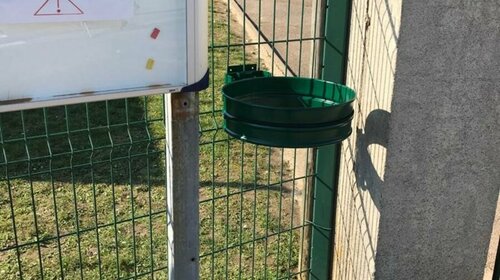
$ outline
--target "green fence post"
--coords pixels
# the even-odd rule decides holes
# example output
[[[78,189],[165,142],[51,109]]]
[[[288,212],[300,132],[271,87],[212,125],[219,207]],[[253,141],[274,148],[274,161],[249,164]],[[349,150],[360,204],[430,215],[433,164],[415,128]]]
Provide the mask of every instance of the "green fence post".
[[[341,148],[341,144],[322,147],[317,149],[315,170],[316,174],[313,197],[310,260],[310,268],[309,279],[327,280],[332,278],[332,272],[334,256],[333,244],[334,239],[338,178]],[[322,79],[344,84],[346,80],[347,57],[351,7],[351,0],[326,0],[324,40],[322,54],[323,58],[322,73]]]

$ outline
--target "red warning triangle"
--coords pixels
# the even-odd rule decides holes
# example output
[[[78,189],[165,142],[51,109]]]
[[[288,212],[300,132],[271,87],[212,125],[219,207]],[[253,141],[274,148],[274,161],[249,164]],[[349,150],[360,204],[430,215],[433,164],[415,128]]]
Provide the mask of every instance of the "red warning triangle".
[[[71,0],[46,0],[38,10],[34,13],[34,17],[35,16],[70,15],[81,15],[85,13]]]

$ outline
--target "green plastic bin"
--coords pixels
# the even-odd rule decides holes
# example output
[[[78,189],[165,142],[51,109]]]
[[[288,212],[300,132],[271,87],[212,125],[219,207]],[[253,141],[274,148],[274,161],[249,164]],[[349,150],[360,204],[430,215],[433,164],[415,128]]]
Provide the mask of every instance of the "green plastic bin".
[[[351,123],[353,115],[352,103],[355,99],[355,92],[348,87],[323,80],[291,77],[267,77],[259,73],[253,77],[247,70],[242,79],[234,79],[234,70],[229,81],[226,75],[226,84],[222,89],[224,104],[224,130],[232,136],[251,143],[275,147],[299,148],[316,147],[340,142],[348,137],[352,133]]]

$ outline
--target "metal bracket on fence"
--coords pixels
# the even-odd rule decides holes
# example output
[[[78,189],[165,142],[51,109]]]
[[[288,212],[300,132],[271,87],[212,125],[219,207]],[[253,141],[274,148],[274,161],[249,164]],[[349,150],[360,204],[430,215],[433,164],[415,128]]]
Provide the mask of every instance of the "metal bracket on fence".
[[[247,64],[245,65],[238,65],[230,66],[228,67],[227,72],[225,76],[225,84],[229,84],[236,81],[244,79],[260,77],[271,77],[272,75],[271,73],[266,71],[258,70],[256,64]]]

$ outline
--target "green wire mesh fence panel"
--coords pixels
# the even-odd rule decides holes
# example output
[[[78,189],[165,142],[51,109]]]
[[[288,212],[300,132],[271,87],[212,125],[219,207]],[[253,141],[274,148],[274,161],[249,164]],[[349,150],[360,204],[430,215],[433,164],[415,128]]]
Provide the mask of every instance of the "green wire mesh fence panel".
[[[200,152],[201,168],[200,209],[201,279],[295,279],[308,274],[307,260],[309,223],[307,218],[309,213],[307,199],[310,195],[310,182],[313,176],[312,153],[306,150],[284,149],[264,147],[229,138],[222,129],[222,97],[221,90],[228,65],[257,64],[260,69],[270,71],[276,76],[300,76],[309,77],[317,72],[313,58],[318,55],[321,42],[319,24],[321,13],[318,0],[257,1],[235,0],[210,0],[210,36],[209,59],[211,71],[211,87],[200,94]]]
[[[164,165],[164,140],[163,101],[161,96],[156,96],[42,109],[0,114],[0,144],[2,149],[0,181],[0,276],[4,279],[120,279],[136,278],[142,275],[166,276],[167,250]]]
[[[334,262],[334,279],[374,279],[380,215],[381,188],[383,190],[387,150],[387,131],[391,108],[397,52],[397,47],[402,1],[391,1],[377,0],[373,1],[353,0],[352,5],[351,27],[349,45],[350,45],[346,84],[359,94],[355,105],[357,109],[354,120],[353,133],[350,138],[343,143],[340,173],[336,237],[336,258]]]
[[[163,96],[146,97],[66,106],[0,114],[0,131],[0,276],[4,279],[163,279],[167,277],[166,197],[164,163],[165,125]],[[258,146],[229,138],[222,130],[222,100],[220,91],[228,65],[253,63],[277,76],[317,76],[317,59],[321,46],[322,14],[320,0],[273,0],[269,1],[223,0],[209,0],[211,85],[209,89],[200,93],[200,279],[295,279],[308,273],[309,196],[311,192],[313,152],[307,150],[281,149]]]

